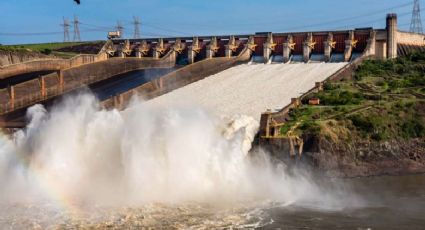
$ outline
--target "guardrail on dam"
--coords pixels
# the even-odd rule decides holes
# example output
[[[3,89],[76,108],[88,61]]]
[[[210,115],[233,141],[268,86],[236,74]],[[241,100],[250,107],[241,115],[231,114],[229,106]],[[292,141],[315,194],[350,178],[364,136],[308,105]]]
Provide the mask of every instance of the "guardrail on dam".
[[[243,54],[258,62],[271,63],[316,62],[352,62],[360,57],[364,57],[380,59],[391,58],[406,54],[412,50],[425,49],[425,36],[421,34],[415,34],[398,31],[397,26],[397,16],[390,13],[387,17],[387,29],[379,29],[365,28],[352,30],[285,33],[258,33],[250,35],[186,37],[176,38],[136,39],[123,40],[125,39],[109,40],[102,49],[99,54],[89,58],[81,56],[70,60],[35,61],[0,67],[0,79],[9,87],[0,90],[0,114],[5,115],[17,109],[21,109],[68,92],[84,85],[102,81],[118,74],[143,68],[171,67],[177,64],[190,66],[203,60],[218,59],[222,62],[230,61]],[[12,84],[11,80],[17,75],[46,70],[52,70],[56,72],[48,75],[26,80],[17,84]],[[201,76],[214,71],[210,71],[206,68],[201,68],[197,70]],[[180,82],[184,82],[183,69],[178,76]],[[220,65],[227,68],[233,65]],[[210,70],[216,69],[210,66]],[[193,75],[192,71],[188,71]]]

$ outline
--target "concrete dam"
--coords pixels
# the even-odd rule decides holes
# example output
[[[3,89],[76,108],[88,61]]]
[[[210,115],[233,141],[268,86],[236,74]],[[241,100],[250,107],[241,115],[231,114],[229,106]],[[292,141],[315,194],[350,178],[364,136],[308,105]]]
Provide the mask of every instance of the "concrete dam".
[[[71,59],[33,60],[12,65],[0,66],[0,126],[6,128],[25,128],[25,114],[28,107],[40,103],[49,107],[59,98],[87,86],[100,97],[103,107],[123,109],[133,95],[140,95],[147,99],[155,99],[149,103],[160,102],[166,104],[172,101],[193,99],[193,103],[213,109],[227,116],[234,114],[247,114],[259,120],[262,112],[284,111],[287,105],[297,104],[299,98],[308,91],[320,88],[324,80],[337,79],[351,76],[352,70],[365,59],[386,59],[404,55],[414,50],[425,50],[425,35],[402,32],[397,29],[397,16],[390,13],[387,17],[387,25],[385,29],[362,28],[353,30],[285,33],[259,33],[247,35],[185,37],[175,38],[135,39],[109,39],[97,55],[78,55]],[[147,72],[161,69],[160,74],[144,76],[142,80],[134,80],[138,71]]]

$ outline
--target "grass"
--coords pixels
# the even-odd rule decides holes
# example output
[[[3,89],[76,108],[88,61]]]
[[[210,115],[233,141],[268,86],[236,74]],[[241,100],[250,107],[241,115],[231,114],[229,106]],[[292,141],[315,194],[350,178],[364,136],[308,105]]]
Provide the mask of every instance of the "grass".
[[[49,55],[51,54],[59,57],[68,58],[75,56],[78,53],[68,52],[62,52],[56,51],[56,50],[67,47],[79,45],[83,44],[98,43],[97,41],[92,41],[94,42],[62,42],[50,43],[30,44],[8,45],[0,45],[0,51],[22,52],[36,52],[44,54]]]
[[[365,61],[356,71],[353,80],[326,83],[323,91],[306,96],[303,100],[303,105],[290,111],[290,120],[281,129],[281,134],[285,135],[289,130],[293,129],[295,124],[299,124],[295,131],[296,135],[311,134],[321,134],[330,136],[334,139],[340,136],[354,136],[379,141],[397,138],[413,138],[425,136],[425,53],[415,53],[405,57],[385,61],[375,60]],[[319,98],[322,103],[318,106],[311,106],[307,104],[310,98]],[[344,132],[339,135],[334,132]]]
[[[28,44],[12,45],[0,46],[7,49],[16,50],[23,50],[21,49],[29,50],[37,52],[41,52],[47,49],[54,50],[66,47],[83,44],[88,43],[86,42],[59,42],[57,43],[48,43],[32,44]]]

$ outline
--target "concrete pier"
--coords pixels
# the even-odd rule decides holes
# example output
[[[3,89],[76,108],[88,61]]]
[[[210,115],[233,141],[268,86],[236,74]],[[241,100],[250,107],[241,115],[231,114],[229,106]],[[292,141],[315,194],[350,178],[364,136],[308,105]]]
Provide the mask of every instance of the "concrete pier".
[[[206,58],[209,59],[213,58],[218,50],[219,48],[218,44],[217,37],[212,37],[210,42],[208,46],[207,44],[206,54]]]
[[[225,57],[229,57],[228,58],[232,57],[233,53],[235,52],[237,48],[235,36],[230,36],[229,39],[229,41],[227,45],[225,45]]]
[[[312,51],[313,50],[316,43],[314,42],[312,33],[309,33],[306,40],[303,44],[303,58],[304,62],[308,62],[310,60],[310,56]]]
[[[191,64],[195,62],[195,58],[198,53],[199,53],[201,48],[200,46],[198,37],[194,37],[192,41],[192,45],[188,47],[188,60],[189,64]]]
[[[324,43],[324,50],[325,62],[329,62],[331,60],[332,50],[333,49],[335,48],[336,43],[333,39],[333,33],[329,33],[327,39]]]
[[[159,38],[157,43],[155,47],[154,46],[153,54],[153,58],[155,59],[159,59],[164,52],[165,50],[164,46],[164,42],[162,38]]]
[[[267,38],[267,40],[263,47],[264,51],[263,52],[264,61],[265,63],[269,62],[270,59],[273,51],[274,51],[276,45],[273,41],[273,37],[272,33],[268,33]]]
[[[41,76],[39,77],[40,89],[40,94],[42,97],[46,97],[47,95],[46,89],[46,85],[45,76]]]
[[[386,20],[387,40],[387,57],[391,59],[393,58],[397,58],[397,15],[395,14],[388,14]]]
[[[295,46],[295,42],[294,44],[292,35],[288,35],[287,41],[283,43],[283,62],[286,63],[290,61],[290,58],[291,52],[294,48]]]
[[[348,62],[350,60],[352,53],[353,47],[354,45],[355,47],[356,43],[354,35],[354,31],[350,31],[349,33],[349,37],[348,38],[345,42],[344,60],[346,62]]]

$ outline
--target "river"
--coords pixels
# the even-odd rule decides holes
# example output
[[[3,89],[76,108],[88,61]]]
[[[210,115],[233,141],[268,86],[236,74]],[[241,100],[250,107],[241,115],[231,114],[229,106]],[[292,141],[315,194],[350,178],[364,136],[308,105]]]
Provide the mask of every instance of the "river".
[[[358,207],[353,208],[347,207],[341,210],[324,210],[319,208],[298,206],[281,207],[277,207],[267,210],[267,214],[275,221],[264,229],[373,229],[425,229],[425,175],[412,175],[410,176],[388,176],[350,179],[344,180],[344,183],[348,183],[355,193],[359,195],[365,202]]]

